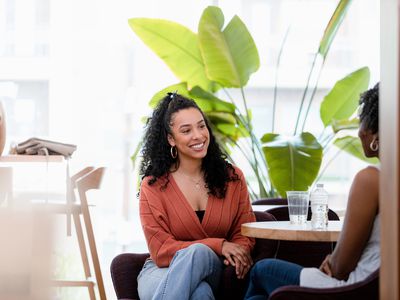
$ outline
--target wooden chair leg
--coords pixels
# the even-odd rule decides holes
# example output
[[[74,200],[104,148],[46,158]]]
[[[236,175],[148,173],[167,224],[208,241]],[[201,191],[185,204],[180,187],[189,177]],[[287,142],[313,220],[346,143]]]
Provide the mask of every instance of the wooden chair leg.
[[[92,259],[93,263],[94,271],[98,288],[99,289],[100,299],[102,300],[106,300],[106,297],[104,285],[101,272],[100,264],[97,251],[94,234],[88,207],[87,205],[82,205],[82,211],[83,217],[85,224],[86,232],[87,236]]]
[[[92,286],[88,287],[88,288],[90,300],[96,300],[95,292],[94,287],[95,286]]]
[[[88,205],[86,195],[86,191],[93,189],[98,189],[101,181],[104,170],[104,168],[98,168],[86,175],[82,178],[77,181],[77,186],[81,203],[82,209],[82,214],[84,222],[92,260],[97,284],[101,300],[106,300],[106,295],[98,256],[92,224]]]
[[[83,233],[82,225],[80,219],[80,215],[76,213],[73,214],[73,215],[76,232],[82,261],[83,266],[85,275],[85,278],[88,279],[91,277],[90,267],[88,258],[87,251],[84,238]]]

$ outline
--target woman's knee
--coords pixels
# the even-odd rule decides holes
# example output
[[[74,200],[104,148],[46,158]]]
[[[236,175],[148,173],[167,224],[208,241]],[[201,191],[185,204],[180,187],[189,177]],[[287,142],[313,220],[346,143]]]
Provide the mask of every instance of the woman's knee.
[[[214,295],[211,287],[207,282],[203,281],[201,282],[200,282],[196,289],[193,292],[190,298],[190,300],[203,300],[214,299]]]
[[[257,276],[258,275],[263,274],[268,270],[274,269],[275,267],[275,259],[267,258],[268,259],[263,259],[257,262],[253,267],[251,272],[255,275]]]
[[[206,245],[201,243],[195,243],[187,247],[187,251],[197,252],[202,253],[206,253],[210,252],[214,253],[212,249]]]
[[[202,259],[218,259],[218,257],[212,249],[206,245],[199,243],[195,243],[184,249],[178,251],[178,253],[185,253],[185,255],[189,256],[198,257]]]
[[[302,267],[296,264],[290,262],[284,261],[277,259],[263,259],[255,264],[255,265],[252,269],[251,274],[251,278],[257,280],[261,279],[264,280],[268,280],[271,278],[278,280],[289,281],[294,284],[299,280],[300,274]]]
[[[153,261],[146,261],[146,262],[137,279],[138,283],[138,292],[140,299],[145,300],[149,300],[153,298],[154,292],[158,287],[161,280],[166,276],[168,269],[166,268],[158,268]]]

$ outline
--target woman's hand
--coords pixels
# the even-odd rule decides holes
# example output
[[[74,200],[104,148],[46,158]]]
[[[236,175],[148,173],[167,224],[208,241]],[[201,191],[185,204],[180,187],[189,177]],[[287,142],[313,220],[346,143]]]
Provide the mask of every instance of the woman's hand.
[[[235,266],[236,272],[237,277],[240,279],[244,278],[244,277],[251,267],[253,262],[249,252],[242,246],[232,242],[224,241],[222,247],[222,254],[225,258],[224,263],[225,265],[229,265]]]
[[[319,268],[320,270],[321,271],[331,277],[332,277],[332,273],[330,264],[330,260],[331,254],[328,254],[324,260]]]

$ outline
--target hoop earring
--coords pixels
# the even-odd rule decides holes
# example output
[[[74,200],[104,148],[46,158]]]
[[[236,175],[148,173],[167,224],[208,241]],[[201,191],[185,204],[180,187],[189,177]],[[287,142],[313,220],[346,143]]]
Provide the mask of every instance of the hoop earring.
[[[173,159],[177,159],[176,158],[178,154],[176,147],[177,146],[171,146],[170,151],[171,156]]]
[[[370,144],[370,146],[369,144],[371,150],[375,152],[378,151],[379,147],[379,141],[378,143],[377,139],[374,139]]]

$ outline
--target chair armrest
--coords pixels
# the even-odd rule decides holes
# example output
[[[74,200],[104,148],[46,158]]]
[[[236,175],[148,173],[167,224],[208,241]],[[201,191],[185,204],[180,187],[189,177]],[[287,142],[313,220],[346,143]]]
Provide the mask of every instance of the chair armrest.
[[[262,239],[258,239],[257,237],[255,246],[252,254],[254,262],[256,262],[262,259],[267,258],[275,258],[278,247],[278,241],[276,240]],[[256,221],[259,222],[272,221],[276,221],[275,217],[271,214],[267,212],[255,211]]]
[[[269,300],[335,300],[346,300],[350,299],[355,300],[361,299],[366,300],[370,300],[379,299],[379,269],[370,275],[363,281],[345,286],[332,288],[311,288],[296,286],[285,286],[277,289],[270,295]]]
[[[144,264],[145,260],[149,257],[149,253],[142,254],[124,253],[126,254],[121,254],[115,257],[112,261],[110,268],[111,275],[115,291],[118,299],[138,299],[137,284],[137,278]]]

